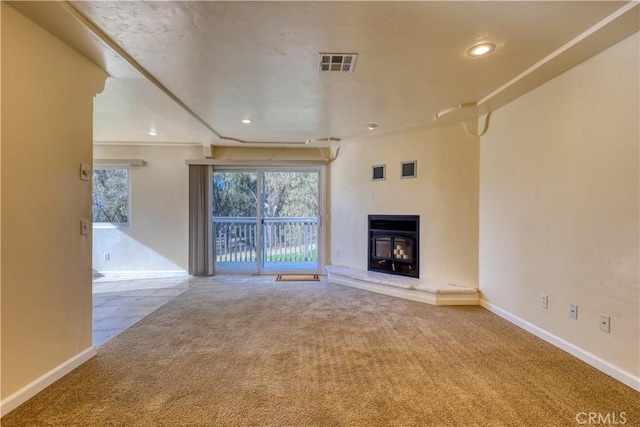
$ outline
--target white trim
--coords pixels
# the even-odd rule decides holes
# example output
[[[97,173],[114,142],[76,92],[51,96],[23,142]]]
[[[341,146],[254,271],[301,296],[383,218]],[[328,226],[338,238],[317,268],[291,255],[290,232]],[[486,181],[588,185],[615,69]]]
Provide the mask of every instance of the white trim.
[[[142,159],[93,159],[94,168],[105,169],[110,166],[115,168],[125,166],[135,166],[139,167],[143,166],[147,166],[147,162]]]
[[[151,142],[137,142],[115,141],[94,141],[94,146],[134,146],[157,147],[205,147],[209,145],[196,142],[187,142],[183,143],[179,142],[157,142],[159,141]]]
[[[96,222],[92,223],[92,228],[95,229],[118,229],[129,228],[131,224],[127,223],[120,223],[100,222]]]
[[[329,160],[231,160],[209,159],[188,159],[184,161],[186,165],[202,165],[225,166],[237,167],[241,169],[250,168],[273,167],[287,168],[292,167],[313,167],[326,166]]]
[[[147,276],[152,274],[155,275],[160,275],[158,276],[168,275],[172,277],[181,276],[188,276],[188,272],[185,270],[100,270],[93,274],[94,279],[96,277],[115,275],[129,275],[136,276],[134,275]]]
[[[0,417],[4,416],[21,405],[52,384],[80,366],[92,358],[97,354],[97,348],[92,346],[66,361],[9,396],[0,402]]]
[[[629,2],[613,13],[600,21],[547,56],[492,92],[481,99],[475,105],[481,106],[499,94],[541,68],[548,63],[570,50],[590,36],[596,33],[617,19],[629,12],[638,5],[638,0]]]
[[[535,325],[508,312],[484,300],[480,300],[480,305],[489,311],[545,341],[566,352],[597,369],[637,391],[640,391],[640,377],[634,375],[614,365],[567,341]]]

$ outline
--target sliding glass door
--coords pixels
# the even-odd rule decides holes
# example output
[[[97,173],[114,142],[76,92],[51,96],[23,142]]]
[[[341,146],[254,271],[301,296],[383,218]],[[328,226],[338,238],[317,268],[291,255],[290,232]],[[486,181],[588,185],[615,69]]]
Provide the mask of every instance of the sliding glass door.
[[[321,188],[322,169],[318,168],[258,168],[241,170],[214,169],[212,187],[213,230],[215,270],[219,272],[251,272],[255,273],[318,272],[320,267],[321,242],[320,227],[322,193]]]
[[[212,181],[212,205],[215,270],[220,272],[229,271],[255,272],[259,249],[258,244],[259,240],[257,223],[256,222],[258,186],[258,173],[249,171],[214,171]]]
[[[263,244],[262,269],[266,271],[318,271],[318,242],[319,226],[318,195],[319,173],[311,171],[264,171],[262,175],[262,240]]]

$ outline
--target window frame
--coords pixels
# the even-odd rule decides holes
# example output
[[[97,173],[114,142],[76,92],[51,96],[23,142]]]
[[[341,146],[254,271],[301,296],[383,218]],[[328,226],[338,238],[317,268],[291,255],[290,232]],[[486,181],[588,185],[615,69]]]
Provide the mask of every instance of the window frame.
[[[131,216],[132,215],[131,208],[131,167],[128,165],[115,165],[101,164],[99,165],[94,165],[92,173],[92,222],[93,228],[99,229],[122,228],[130,227],[132,221]],[[119,169],[123,169],[127,171],[127,222],[121,222],[117,223],[113,222],[93,222],[93,207],[94,185],[94,172],[97,170],[117,170]]]

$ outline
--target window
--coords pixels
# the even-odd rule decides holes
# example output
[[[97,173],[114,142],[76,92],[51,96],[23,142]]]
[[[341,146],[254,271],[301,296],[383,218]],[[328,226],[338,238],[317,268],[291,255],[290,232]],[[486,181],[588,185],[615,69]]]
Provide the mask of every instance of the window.
[[[94,168],[93,177],[93,223],[106,223],[116,225],[127,225],[129,222],[129,167],[101,167]]]

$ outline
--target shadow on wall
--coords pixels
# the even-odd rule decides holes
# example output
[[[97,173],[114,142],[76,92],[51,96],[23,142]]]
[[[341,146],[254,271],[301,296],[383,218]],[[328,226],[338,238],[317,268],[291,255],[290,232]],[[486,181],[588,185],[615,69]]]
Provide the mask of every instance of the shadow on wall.
[[[99,277],[105,273],[114,272],[144,272],[173,273],[186,273],[185,269],[139,241],[128,235],[124,229],[114,227],[112,228],[93,228],[93,255],[92,264],[94,277]]]
[[[188,168],[185,163],[185,159],[196,159],[202,157],[202,147],[189,145],[182,146],[94,145],[94,161],[102,159],[101,164],[108,164],[108,159],[144,159],[144,166],[130,166],[129,171],[129,225],[119,227],[95,225],[93,229],[93,268],[100,272],[171,273],[185,273],[188,267]]]
[[[92,277],[94,278],[98,278],[105,277],[105,275],[100,273],[100,272],[95,269],[92,269]]]

